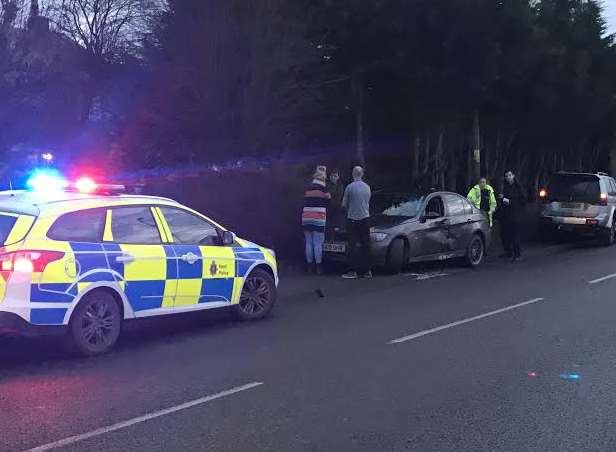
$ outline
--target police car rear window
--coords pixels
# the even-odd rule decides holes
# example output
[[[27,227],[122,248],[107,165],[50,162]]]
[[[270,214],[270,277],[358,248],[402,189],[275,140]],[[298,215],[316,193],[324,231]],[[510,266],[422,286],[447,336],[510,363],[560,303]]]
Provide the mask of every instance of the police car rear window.
[[[106,215],[106,209],[100,208],[96,208],[67,213],[59,217],[48,231],[47,235],[51,240],[80,242],[101,242]]]
[[[0,244],[5,245],[8,237],[11,232],[17,221],[17,216],[12,216],[0,214]]]

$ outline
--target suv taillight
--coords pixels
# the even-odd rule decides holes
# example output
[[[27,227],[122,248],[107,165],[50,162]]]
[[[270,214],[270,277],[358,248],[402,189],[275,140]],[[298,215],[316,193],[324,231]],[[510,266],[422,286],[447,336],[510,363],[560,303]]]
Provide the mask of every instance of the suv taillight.
[[[31,250],[27,251],[19,251],[1,254],[0,255],[0,271],[7,272],[20,272],[29,273],[34,272],[38,273],[43,272],[48,264],[64,257],[65,253],[58,251],[48,251]]]
[[[605,206],[607,206],[608,202],[608,194],[606,193],[601,193],[600,195],[600,199],[599,204]]]

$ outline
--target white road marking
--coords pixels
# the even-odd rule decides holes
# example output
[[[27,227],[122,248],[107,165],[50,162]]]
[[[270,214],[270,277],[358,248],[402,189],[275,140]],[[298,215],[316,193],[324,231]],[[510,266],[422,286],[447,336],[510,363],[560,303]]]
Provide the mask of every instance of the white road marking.
[[[416,280],[426,280],[435,278],[440,277],[448,276],[448,273],[440,272],[433,272],[431,273],[404,273],[401,275],[412,277]]]
[[[587,282],[590,284],[595,284],[611,279],[616,278],[616,273],[608,275],[607,275]]]
[[[108,433],[122,429],[160,417],[191,408],[218,399],[257,387],[264,384],[261,382],[253,382],[245,385],[240,386],[208,396],[197,399],[178,405],[121,422],[85,433],[65,438],[61,440],[43,445],[28,450],[25,452],[41,452],[63,447],[85,440]]]
[[[428,335],[447,329],[471,322],[492,316],[542,301],[544,301],[544,298],[537,298],[531,300],[486,313],[476,316],[451,323],[413,334],[389,341],[388,344],[396,344],[409,341]]]

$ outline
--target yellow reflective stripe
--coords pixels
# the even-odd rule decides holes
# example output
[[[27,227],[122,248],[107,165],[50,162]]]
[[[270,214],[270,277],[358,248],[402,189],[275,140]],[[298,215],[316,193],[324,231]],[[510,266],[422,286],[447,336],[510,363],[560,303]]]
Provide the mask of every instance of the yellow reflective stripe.
[[[165,217],[159,207],[154,207],[153,210],[156,222],[158,226],[160,231],[164,233],[163,237],[163,241],[168,243],[172,243],[174,241],[173,236],[167,222]]]
[[[130,281],[163,281],[167,279],[167,258],[163,245],[135,245],[121,244],[120,247],[123,253],[135,257],[134,261],[124,266],[124,279],[130,285]]]
[[[238,304],[240,300],[241,294],[241,292],[245,278],[237,277],[235,277],[234,280],[233,290],[232,295],[231,304]]]
[[[106,218],[104,230],[103,241],[113,241],[112,222],[112,211],[111,209],[107,209],[106,214]]]
[[[20,241],[25,238],[26,234],[28,233],[34,222],[35,217],[28,215],[19,215],[10,233],[5,241],[5,244],[13,244]]]
[[[277,261],[275,257],[271,254],[269,250],[263,247],[259,247],[264,256],[265,261],[269,264],[275,273],[277,273]]]

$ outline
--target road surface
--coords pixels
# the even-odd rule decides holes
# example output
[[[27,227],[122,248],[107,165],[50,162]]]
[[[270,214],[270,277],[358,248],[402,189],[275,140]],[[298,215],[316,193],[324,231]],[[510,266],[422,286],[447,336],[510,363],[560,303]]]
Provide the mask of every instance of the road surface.
[[[454,266],[414,270],[404,275],[352,281],[335,278],[292,278],[283,283],[279,304],[270,319],[255,323],[235,323],[226,312],[143,322],[130,327],[116,352],[96,359],[66,358],[55,340],[0,339],[0,450],[125,451],[554,451],[616,451],[616,249],[579,244],[534,251],[522,263],[512,264],[493,260],[477,271]],[[326,297],[318,297],[314,290],[320,287]]]

